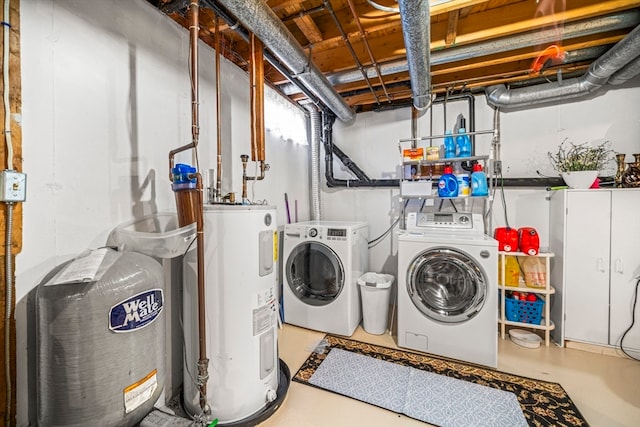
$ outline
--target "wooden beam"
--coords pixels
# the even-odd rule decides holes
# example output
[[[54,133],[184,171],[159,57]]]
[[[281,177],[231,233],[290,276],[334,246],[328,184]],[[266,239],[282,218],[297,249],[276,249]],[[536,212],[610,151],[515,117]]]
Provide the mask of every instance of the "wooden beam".
[[[490,9],[485,12],[474,14],[465,19],[460,21],[456,39],[456,45],[462,45],[504,37],[528,31],[538,30],[563,22],[570,22],[621,11],[640,6],[640,0],[631,1],[619,0],[600,1],[592,0],[586,0],[579,2],[580,6],[553,15],[534,17],[534,11],[527,3],[517,3],[500,8]],[[447,47],[445,41],[447,29],[443,24],[432,25],[431,49],[438,49]],[[488,26],[487,22],[491,22],[492,26]]]
[[[448,21],[447,34],[445,38],[445,45],[452,45],[455,41],[457,33],[457,29],[459,13],[460,13],[458,9],[449,13],[448,17]]]
[[[321,42],[323,39],[322,33],[315,23],[312,17],[308,15],[303,16],[294,18],[294,22],[306,37],[310,43],[315,44]]]

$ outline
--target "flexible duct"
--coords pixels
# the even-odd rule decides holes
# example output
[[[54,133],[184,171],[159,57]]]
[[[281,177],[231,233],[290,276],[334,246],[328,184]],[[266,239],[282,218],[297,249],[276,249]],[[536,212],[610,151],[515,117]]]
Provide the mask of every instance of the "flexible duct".
[[[321,138],[322,120],[321,114],[315,106],[307,105],[306,107],[310,114],[310,131],[311,153],[311,192],[310,196],[311,206],[311,220],[321,220],[320,183],[320,160],[319,155]]]
[[[247,29],[257,35],[267,48],[286,66],[291,70],[295,78],[301,80],[342,122],[351,122],[355,117],[355,113],[345,102],[325,77],[311,61],[302,47],[266,3],[260,0],[219,0],[218,2],[228,9]]]
[[[466,46],[453,47],[433,52],[430,57],[431,66],[441,65],[482,56],[513,50],[531,47],[553,41],[558,34],[552,29],[539,32],[532,32],[522,35],[518,35]],[[608,16],[589,21],[584,21],[566,24],[563,31],[565,39],[591,35],[605,30],[618,30],[638,25],[640,21],[640,10],[632,10],[627,12]],[[329,82],[334,85],[339,85],[357,82],[363,79],[361,70],[350,70],[326,75]],[[408,64],[406,60],[400,60],[378,65],[382,76],[405,72],[408,70]],[[598,47],[579,50],[580,54],[575,51],[567,52],[566,62],[573,62],[592,58],[601,54]],[[296,86],[291,84],[279,86],[283,93],[289,96],[301,92]],[[368,77],[373,78],[377,75],[374,67],[366,67],[365,72]]]
[[[402,27],[412,91],[413,101],[413,105],[417,110],[422,111],[429,107],[431,103],[430,86],[431,86],[430,69],[430,12],[428,0],[398,0],[401,18]]]
[[[523,107],[535,105],[562,99],[577,98],[591,93],[605,85],[611,76],[637,57],[640,52],[640,26],[638,26],[612,48],[591,64],[586,73],[581,77],[568,80],[563,84],[551,83],[511,90],[507,89],[505,85],[497,85],[488,87],[485,92],[488,104],[497,107],[506,108]]]

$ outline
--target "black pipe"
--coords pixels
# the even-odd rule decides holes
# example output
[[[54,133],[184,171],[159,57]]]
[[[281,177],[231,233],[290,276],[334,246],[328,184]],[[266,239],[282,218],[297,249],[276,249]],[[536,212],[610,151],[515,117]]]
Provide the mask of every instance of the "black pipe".
[[[332,136],[335,117],[322,109],[323,128],[322,133],[322,140],[325,151],[325,176],[328,187],[346,187],[350,188],[361,187],[394,187],[399,188],[401,179],[370,179],[354,161],[333,143]],[[459,94],[447,97],[447,101],[465,99],[469,102],[469,132],[475,131],[475,97],[470,94]],[[336,179],[333,175],[333,155],[335,155],[350,172],[354,174],[357,178],[352,180]],[[434,103],[444,102],[444,98],[439,98],[434,101]],[[475,142],[472,146],[475,152]]]
[[[401,179],[371,179],[341,150],[333,143],[332,136],[333,124],[336,118],[330,113],[323,110],[321,114],[323,123],[322,128],[322,140],[325,151],[325,175],[327,187],[332,188],[342,187],[349,188],[356,188],[360,187],[367,188],[386,187],[399,188]],[[566,185],[560,177],[528,178],[499,178],[495,178],[496,186],[511,187],[524,187],[545,188],[558,187]],[[334,177],[333,170],[333,160],[334,154],[358,179],[338,179]],[[602,179],[601,185],[606,186],[608,182],[607,178]],[[460,100],[468,96],[459,96]]]
[[[401,181],[397,179],[371,179],[341,150],[333,144],[332,137],[333,124],[335,121],[335,116],[328,112],[323,110],[321,114],[323,123],[322,128],[322,140],[325,150],[325,176],[328,188],[341,187],[349,188],[354,187],[399,187]],[[338,179],[333,176],[333,153],[358,178],[352,180]]]

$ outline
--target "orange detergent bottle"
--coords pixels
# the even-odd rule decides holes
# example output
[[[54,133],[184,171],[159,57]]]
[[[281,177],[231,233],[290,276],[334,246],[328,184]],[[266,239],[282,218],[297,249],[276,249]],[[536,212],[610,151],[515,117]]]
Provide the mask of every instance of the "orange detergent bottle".
[[[502,285],[518,287],[520,280],[520,267],[517,258],[514,256],[509,255],[507,256],[499,256],[498,266],[499,282]],[[502,262],[503,258],[505,260],[504,273],[504,281],[502,276],[503,272],[502,266]]]

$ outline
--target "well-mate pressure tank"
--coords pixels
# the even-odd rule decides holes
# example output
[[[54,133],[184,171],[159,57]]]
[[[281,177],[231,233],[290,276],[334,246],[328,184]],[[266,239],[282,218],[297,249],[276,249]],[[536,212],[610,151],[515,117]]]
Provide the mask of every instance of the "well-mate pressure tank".
[[[231,423],[249,418],[262,410],[276,399],[279,381],[279,362],[277,350],[277,242],[276,211],[275,207],[260,205],[204,205],[206,336],[207,356],[210,360],[208,370],[209,379],[206,384],[207,400],[213,418],[217,418],[221,424]],[[193,416],[201,413],[199,390],[196,382],[199,352],[196,249],[186,254],[184,266],[185,282],[183,300],[183,319],[185,340],[184,399],[185,409]]]
[[[36,290],[37,367],[37,417],[39,426],[132,426],[138,423],[152,408],[163,390],[165,378],[165,361],[164,274],[161,265],[151,257],[133,252],[123,252],[102,248],[83,255],[54,269]],[[71,270],[96,272],[95,280],[74,281]]]

